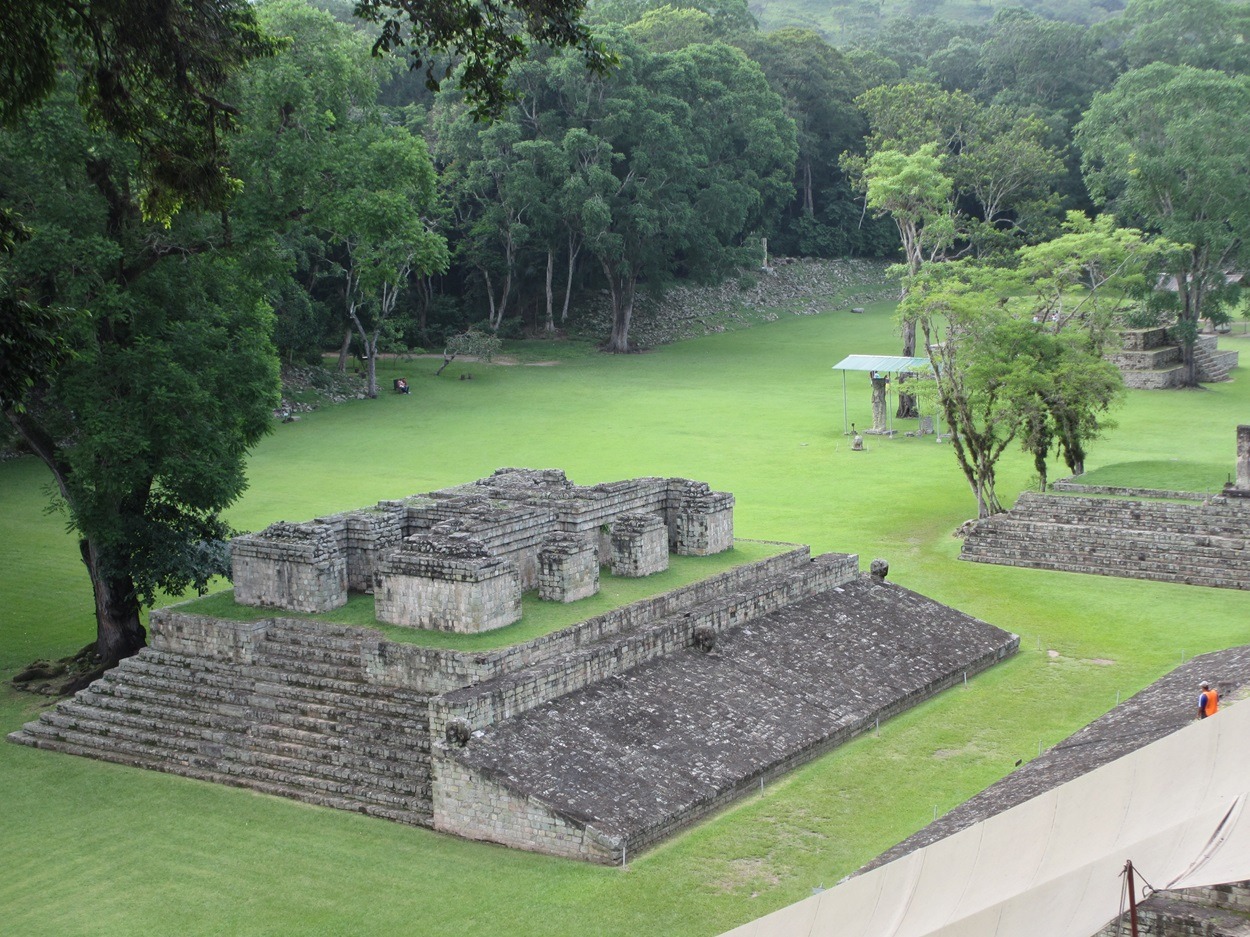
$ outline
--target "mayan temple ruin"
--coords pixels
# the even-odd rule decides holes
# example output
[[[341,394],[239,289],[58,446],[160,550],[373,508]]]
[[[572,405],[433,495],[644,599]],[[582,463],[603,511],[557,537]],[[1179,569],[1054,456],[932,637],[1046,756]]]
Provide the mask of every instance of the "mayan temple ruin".
[[[602,568],[616,577],[644,577],[668,568],[670,554],[704,556],[734,548],[734,497],[688,479],[651,477],[578,487],[557,470],[501,469],[487,479],[301,523],[279,523],[233,540],[234,601],[252,609],[235,620],[201,614],[194,601],[152,612],[151,646],[11,736],[14,742],[217,782],[531,850],[602,863],[619,863],[706,814],[1015,652],[1019,638],[887,581],[888,564],[878,559],[864,575],[854,554],[813,555],[806,546],[777,545],[771,555],[528,640],[472,652],[393,640],[382,626],[470,634],[504,628],[521,618],[523,592],[554,602],[574,602],[598,592]],[[378,628],[332,624],[310,617],[371,592]]]

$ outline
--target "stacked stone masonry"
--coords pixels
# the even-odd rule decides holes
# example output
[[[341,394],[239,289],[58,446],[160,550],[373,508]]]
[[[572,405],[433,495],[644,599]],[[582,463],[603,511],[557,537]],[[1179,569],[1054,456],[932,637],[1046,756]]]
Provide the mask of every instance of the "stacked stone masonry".
[[[241,604],[315,613],[333,610],[346,604],[348,584],[346,557],[333,528],[325,524],[294,524],[279,522],[269,527],[261,537],[237,537],[232,542],[232,563],[235,582],[235,600]]]
[[[664,523],[658,515],[649,513],[620,515],[612,526],[611,539],[611,566],[613,575],[625,577],[640,578],[668,569],[668,534]]]
[[[462,585],[460,563],[443,576],[432,562],[423,566],[403,557],[413,551],[412,542],[457,532],[481,544],[487,555],[513,567],[522,592],[540,587],[540,552],[556,533],[580,538],[595,546],[600,557],[612,556],[613,531],[627,517],[619,541],[633,544],[620,558],[621,575],[645,575],[667,568],[667,554],[708,555],[730,549],[733,544],[733,496],[688,479],[647,477],[586,487],[572,484],[561,471],[507,468],[479,481],[324,518],[311,525],[276,524],[259,533],[235,538],[233,546],[236,601],[249,605],[303,611],[327,610],[345,604],[348,591],[377,593],[389,624],[473,632],[510,624],[513,600],[504,581],[473,588]],[[437,611],[418,611],[432,602]]]
[[[1023,493],[1011,511],[979,521],[963,542],[961,560],[1182,583],[1223,588],[1250,589],[1250,500],[1218,497],[1198,504]]]
[[[1105,357],[1120,369],[1127,387],[1134,389],[1167,389],[1182,386],[1184,375],[1182,348],[1172,337],[1168,328],[1159,327],[1147,329],[1125,330],[1121,332],[1122,348]],[[1199,335],[1195,342],[1194,355],[1200,383],[1212,383],[1228,380],[1232,369],[1238,367],[1239,353],[1235,351],[1221,351],[1218,347],[1218,337],[1214,335]]]
[[[152,646],[9,738],[15,742],[223,783],[582,860],[617,862],[787,770],[1015,651],[1016,637],[859,572],[857,556],[793,549],[498,651],[464,652],[389,641],[381,632],[274,615],[255,621],[221,621],[176,605],[151,615]],[[732,543],[732,498],[683,480],[646,479],[576,490],[558,473],[508,471],[473,485],[383,505],[359,522],[353,511],[309,525],[285,525],[242,545],[236,556],[270,561],[252,596],[287,598],[316,590],[298,580],[276,581],[291,556],[327,554],[360,558],[395,538],[372,572],[377,608],[403,601],[426,608],[437,600],[395,597],[393,582],[416,570],[426,580],[464,588],[490,580],[483,569],[509,570],[508,595],[519,595],[520,569],[493,552],[479,517],[434,510],[467,498],[506,501],[509,524],[532,508],[567,501],[568,491],[591,492],[575,510],[547,511],[558,519],[535,550],[540,586],[555,595],[589,587],[605,532],[625,514],[659,544],[696,552]],[[495,545],[524,533],[501,523]]]
[[[597,546],[587,538],[563,534],[552,534],[544,543],[539,553],[539,597],[544,600],[566,603],[580,600],[596,594],[599,589],[599,561]]]
[[[522,596],[520,577],[516,565],[489,553],[482,542],[446,523],[434,528],[428,536],[413,536],[383,559],[374,576],[375,615],[381,622],[429,629],[462,632],[486,631],[512,624],[521,618]]]

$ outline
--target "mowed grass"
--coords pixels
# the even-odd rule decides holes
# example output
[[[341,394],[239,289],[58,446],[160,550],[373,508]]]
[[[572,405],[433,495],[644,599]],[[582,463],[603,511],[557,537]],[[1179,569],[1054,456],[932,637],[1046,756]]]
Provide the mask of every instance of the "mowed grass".
[[[560,467],[584,484],[643,475],[679,475],[704,480],[737,496],[736,526],[739,537],[795,542],[890,560],[890,578],[1023,636],[1020,655],[796,772],[618,869],[591,867],[236,790],[9,745],[0,746],[1,930],[28,935],[238,934],[405,935],[712,935],[826,886],[1028,759],[1194,654],[1250,641],[1246,593],[960,563],[952,531],[973,513],[973,500],[947,446],[926,438],[869,439],[867,452],[851,452],[843,434],[842,378],[830,366],[850,353],[897,353],[888,303],[862,314],[801,317],[628,356],[524,356],[561,362],[549,367],[453,364],[436,380],[437,359],[385,362],[382,377],[408,376],[414,393],[341,405],[275,428],[250,459],[251,490],[230,515],[236,527],[255,530],[277,519],[298,520],[482,477],[501,466]],[[62,518],[45,515],[41,467],[22,459],[0,468],[0,677],[31,659],[74,652],[92,635],[90,594]],[[1131,392],[1116,429],[1090,448],[1090,472],[1126,463],[1182,461],[1234,470],[1235,427],[1250,411],[1250,381],[1242,367],[1231,382],[1189,392]],[[36,715],[43,700],[0,690],[0,728],[9,731]],[[1030,461],[1013,449],[1004,457],[999,490],[1009,500],[1030,483]],[[849,419],[870,423],[868,378],[847,374]]]

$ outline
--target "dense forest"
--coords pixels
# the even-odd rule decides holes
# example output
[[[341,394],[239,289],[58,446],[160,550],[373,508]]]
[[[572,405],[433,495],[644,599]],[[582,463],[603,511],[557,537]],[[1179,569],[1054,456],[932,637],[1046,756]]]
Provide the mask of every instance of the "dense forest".
[[[415,348],[473,350],[505,336],[587,334],[590,308],[609,305],[611,327],[591,336],[606,352],[630,352],[634,300],[641,292],[757,274],[777,255],[900,259],[902,352],[943,360],[936,394],[982,513],[997,511],[992,466],[1007,444],[1020,439],[1040,464],[1056,448],[1076,471],[1120,385],[1098,362],[1114,317],[1176,323],[1192,385],[1197,324],[1227,314],[1250,223],[1250,7],[1221,0],[1138,0],[1080,11],[1052,0],[1019,7],[855,3],[824,6],[820,22],[739,0],[596,0],[539,0],[530,20],[488,20],[485,41],[472,0],[434,7],[455,17],[414,22],[410,41],[392,17],[398,0],[180,0],[93,7],[39,0],[26,17],[0,13],[0,405],[13,432],[49,466],[92,573],[100,620],[126,621],[110,659],[143,643],[137,608],[160,590],[176,593],[222,571],[220,511],[243,491],[245,451],[267,430],[277,389],[277,361],[317,361],[330,348],[366,361],[371,396],[378,354]]]

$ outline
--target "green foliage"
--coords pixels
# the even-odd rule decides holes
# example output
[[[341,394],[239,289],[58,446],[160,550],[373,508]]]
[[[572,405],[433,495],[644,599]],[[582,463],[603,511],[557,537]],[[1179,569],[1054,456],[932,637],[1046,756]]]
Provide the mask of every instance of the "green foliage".
[[[1199,320],[1231,298],[1224,273],[1244,261],[1250,215],[1250,157],[1241,142],[1250,137],[1250,77],[1158,63],[1123,74],[1112,89],[1097,96],[1076,131],[1088,187],[1097,202],[1114,210],[1124,219],[1187,246],[1174,257],[1170,270],[1185,333],[1191,335]],[[1185,345],[1188,384],[1197,384],[1191,339]]]
[[[6,2],[0,12],[0,123],[10,125],[53,93],[62,69],[74,75],[80,104],[89,121],[137,147],[136,175],[142,187],[140,201],[146,216],[165,222],[183,205],[220,209],[237,188],[225,165],[224,138],[239,110],[221,98],[232,76],[250,60],[272,54],[275,45],[259,29],[252,6],[243,0],[135,0],[129,2],[81,5],[59,0],[28,0],[20,4]]]
[[[488,364],[499,352],[503,343],[497,334],[470,329],[466,331],[450,336],[445,345],[444,357],[472,356]]]
[[[1223,0],[1129,0],[1122,16],[1105,24],[1103,30],[1127,69],[1137,69],[1156,62],[1244,74],[1250,70],[1250,13],[1245,4]]]
[[[935,400],[952,433],[952,450],[975,496],[981,517],[1003,510],[996,493],[996,463],[1011,442],[1018,439],[1032,457],[1043,486],[1049,452],[1055,445],[1073,474],[1082,473],[1088,444],[1109,426],[1104,415],[1123,398],[1123,384],[1117,368],[1102,358],[1109,330],[1127,302],[1149,288],[1150,273],[1176,246],[1165,241],[1149,242],[1137,231],[1115,228],[1108,217],[1092,222],[1073,212],[1065,226],[1065,233],[1052,241],[1020,249],[1010,268],[972,260],[928,265],[913,279],[899,314],[919,322],[934,371],[926,391]]]
[[[140,194],[129,187],[138,167],[136,148],[88,129],[66,88],[0,138],[0,173],[6,180],[3,208],[23,214],[31,236],[0,257],[0,279],[60,315],[54,342],[68,353],[53,371],[25,376],[26,390],[5,412],[27,445],[50,469],[71,528],[79,534],[97,596],[100,655],[110,661],[134,652],[143,640],[137,611],[161,590],[201,589],[225,567],[214,545],[230,533],[220,514],[245,488],[244,453],[268,430],[278,375],[270,341],[272,318],[255,282],[220,245],[215,221],[184,211],[167,226],[142,220]]]
[[[840,379],[828,367],[849,352],[890,353],[897,342],[889,304],[868,304],[865,314],[784,315],[778,322],[623,356],[580,355],[553,367],[481,367],[471,383],[425,380],[438,361],[381,362],[385,379],[407,374],[422,403],[396,396],[323,408],[265,437],[248,459],[251,486],[227,517],[233,527],[252,529],[466,481],[504,464],[564,467],[579,484],[647,474],[682,474],[735,493],[738,534],[889,559],[892,580],[1022,635],[1020,654],[830,754],[822,757],[615,869],[526,853],[236,789],[5,744],[0,747],[0,781],[6,797],[0,840],[6,858],[5,927],[33,937],[73,934],[361,934],[456,933],[467,937],[659,934],[687,937],[723,932],[826,886],[970,796],[1077,729],[1195,654],[1245,643],[1245,592],[964,563],[951,533],[971,512],[948,445],[900,436],[852,454],[842,434]],[[73,653],[87,640],[91,609],[75,544],[43,509],[46,469],[27,458],[0,463],[0,592],[5,601],[0,660],[4,678],[32,659]],[[1091,454],[1087,478],[1104,466],[1176,458],[1233,469],[1232,425],[1250,408],[1245,362],[1234,378],[1201,394],[1131,391],[1118,422]],[[46,708],[46,699],[16,692],[0,682],[0,731],[11,732]],[[999,464],[999,496],[1010,500],[1033,473],[1032,461],[1012,448]],[[868,393],[850,392],[850,419],[866,422]],[[113,882],[143,880],[144,888],[118,890]]]
[[[450,73],[451,65],[443,65],[441,75],[436,75],[438,53],[454,53],[460,60],[456,85],[465,91],[476,117],[497,116],[516,93],[506,82],[512,70],[530,54],[530,42],[552,48],[573,48],[592,73],[605,73],[614,63],[614,59],[579,20],[586,4],[583,0],[511,0],[483,6],[471,0],[356,0],[355,15],[382,28],[373,49],[389,52],[407,48],[412,69],[426,68],[427,85],[434,91]]]

